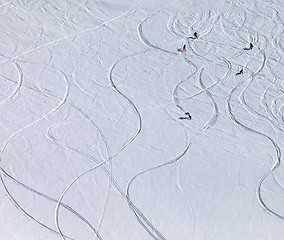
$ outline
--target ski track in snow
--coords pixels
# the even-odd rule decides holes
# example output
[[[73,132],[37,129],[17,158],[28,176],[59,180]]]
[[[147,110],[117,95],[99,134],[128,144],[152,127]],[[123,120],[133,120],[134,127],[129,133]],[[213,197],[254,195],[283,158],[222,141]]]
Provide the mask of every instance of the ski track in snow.
[[[48,43],[23,53],[6,61],[0,62],[0,65],[9,63],[9,62],[13,61],[13,63],[18,70],[20,75],[18,84],[13,92],[3,101],[0,103],[2,104],[6,103],[9,99],[13,98],[19,91],[23,81],[24,76],[19,64],[15,62],[20,58],[43,48],[46,48],[50,46],[60,42],[63,40],[94,30],[96,30],[104,26],[130,14],[131,14],[137,10],[135,8],[134,10],[130,10],[108,21],[103,22],[101,25],[72,34]],[[66,208],[65,204],[61,203],[62,199],[68,190],[79,178],[87,173],[92,171],[107,162],[125,148],[129,144],[133,141],[136,136],[131,139],[121,147],[121,149],[111,156],[106,160],[104,162],[97,165],[95,167],[80,175],[71,182],[64,191],[57,202],[57,205],[55,211],[55,219],[57,231],[54,230],[38,221],[32,216],[25,211],[17,202],[9,192],[5,184],[2,176],[2,172],[6,172],[1,167],[1,171],[0,175],[1,181],[7,194],[13,203],[28,217],[32,219],[37,223],[53,232],[58,233],[64,239],[66,238],[73,239],[64,235],[59,227],[58,212],[60,204],[61,205]],[[25,126],[16,132],[12,134],[8,140],[6,141],[1,149],[1,155],[2,155],[6,147],[13,138],[26,129],[36,124],[45,119],[54,112],[58,110],[66,101],[69,91],[69,85],[67,76],[61,71],[60,71],[67,83],[67,87],[65,95],[61,102],[57,106],[44,116]],[[76,214],[80,219],[87,223],[90,228],[94,231],[98,239],[102,239],[99,234],[92,226],[88,221],[78,214]],[[106,205],[107,205],[107,198],[106,203],[103,211],[102,216],[99,222],[98,229],[99,229],[102,223]],[[115,65],[114,65],[110,72],[110,80],[114,89],[116,88],[112,81],[111,72]],[[72,208],[68,207],[67,209],[71,211],[76,213]],[[130,103],[136,108],[134,104],[129,100]],[[37,192],[30,188],[29,188],[30,191]],[[110,185],[109,184],[108,193],[109,194]],[[138,132],[136,135],[140,132],[138,128]],[[25,186],[22,182],[21,185]],[[110,180],[112,177],[110,174]],[[139,121],[140,125],[142,123]],[[139,127],[141,130],[141,125]],[[138,116],[139,114],[137,110]]]
[[[240,85],[238,85],[230,91],[226,100],[228,112],[232,120],[239,126],[250,132],[258,134],[264,137],[270,141],[275,149],[276,155],[276,162],[266,174],[259,180],[259,184],[257,187],[257,197],[260,204],[267,212],[280,218],[283,219],[283,216],[269,208],[262,198],[261,193],[261,187],[266,178],[280,165],[281,157],[281,151],[278,145],[272,138],[267,135],[260,132],[252,129],[246,126],[236,119],[232,111],[230,103],[231,97],[233,93]],[[272,125],[279,124],[254,110],[253,107],[248,105],[245,100],[245,93],[257,74],[262,71],[266,64],[267,58],[264,51],[259,51],[262,56],[262,62],[259,68],[250,78],[246,85],[243,89],[238,98],[244,109],[249,113],[255,117],[259,117],[264,120],[268,120]],[[207,91],[205,87],[202,83],[201,75],[202,71],[201,69],[200,78],[200,85],[210,98],[211,99],[215,109],[211,119],[204,127],[204,130],[211,123],[215,123],[217,119],[218,113],[218,108],[216,103],[212,97],[211,93]],[[177,93],[179,86],[191,77],[190,75],[187,79],[180,82],[174,89],[173,100],[175,104],[179,110],[184,111],[180,105]],[[173,27],[169,24],[170,20],[173,24],[175,22],[171,19],[170,19],[167,26],[171,33],[178,37],[182,37],[183,35],[176,32]],[[197,52],[191,44],[190,46],[192,51],[196,55],[206,61],[213,63],[212,61],[207,58],[205,58],[199,54]],[[246,16],[243,22],[236,27],[237,31],[244,26],[246,22]],[[226,28],[223,23],[221,25],[224,32],[231,38],[231,33],[226,33]],[[241,56],[242,52],[239,54],[234,56],[234,58]],[[258,38],[258,34],[255,39],[256,41]],[[211,33],[212,29],[207,32]],[[196,70],[197,72],[197,67],[195,65]],[[145,39],[144,42],[148,42]],[[195,72],[192,74],[193,76],[196,72]],[[282,98],[282,95],[278,97]],[[246,65],[244,66],[248,65],[249,61]],[[227,77],[230,75],[228,73]],[[231,63],[228,64],[231,66]],[[279,108],[278,114],[280,110]]]
[[[149,19],[150,17],[150,16],[146,18],[145,18],[142,22],[138,24],[137,28],[138,34],[141,40],[146,46],[150,47],[159,51],[166,52],[164,53],[170,54],[175,56],[179,54],[178,53],[169,51],[158,46],[154,45],[151,43],[149,41],[145,36],[143,32],[142,27],[143,23]]]
[[[24,76],[23,72],[19,64],[15,62],[13,62],[13,64],[19,73],[19,80],[16,87],[15,88],[9,96],[1,102],[0,103],[0,107],[3,103],[4,104],[9,100],[15,97],[15,96],[20,90],[21,86],[23,82]]]
[[[105,158],[101,153],[101,158],[103,159],[105,163],[109,162],[110,164],[110,173],[104,165],[102,165],[102,169],[107,173],[109,178],[109,182],[104,207],[102,213],[97,229],[97,233],[99,233],[99,231],[103,222],[103,221],[108,203],[109,196],[113,180],[114,181],[115,181],[112,176],[112,163],[110,147],[108,143],[106,138],[101,130],[98,126],[87,114],[83,112],[83,110],[70,103],[69,103],[72,108],[73,108],[81,114],[86,120],[90,122],[99,133],[107,151],[107,158]],[[78,153],[83,156],[88,158],[97,163],[100,161],[96,159],[87,154],[75,149],[73,149],[60,143],[50,134],[49,134],[51,127],[47,133],[47,138],[51,140],[53,142],[59,145],[65,149]],[[85,94],[93,99],[94,98],[88,94],[78,83],[75,83],[78,88]]]
[[[70,147],[56,139],[51,130],[57,125],[52,125],[46,133],[46,137],[51,143],[55,144],[68,151],[77,153],[97,164],[75,177],[64,189],[57,200],[34,189],[10,175],[5,169],[1,167],[0,177],[4,190],[14,205],[25,215],[41,226],[57,234],[63,239],[74,239],[61,231],[60,223],[60,207],[66,209],[83,222],[93,231],[97,239],[104,239],[100,234],[100,228],[102,227],[112,185],[117,189],[120,194],[124,198],[139,224],[144,228],[151,238],[158,240],[163,240],[167,239],[162,229],[158,230],[145,214],[131,199],[131,187],[135,181],[143,175],[152,174],[155,170],[174,165],[184,157],[196,136],[201,136],[201,132],[212,128],[218,120],[220,107],[213,92],[216,87],[224,87],[226,81],[232,76],[232,72],[236,66],[243,67],[247,75],[228,92],[225,102],[227,113],[232,121],[239,127],[250,133],[261,136],[270,142],[275,151],[276,160],[270,169],[260,178],[256,191],[257,200],[262,208],[270,214],[284,220],[284,213],[279,213],[267,204],[263,198],[262,186],[268,176],[273,175],[275,170],[281,165],[281,146],[270,134],[250,127],[243,123],[241,118],[234,113],[232,102],[236,101],[254,120],[267,122],[276,130],[283,132],[284,124],[284,119],[283,115],[284,103],[279,106],[278,102],[284,98],[284,86],[282,85],[282,93],[272,99],[269,106],[269,93],[280,80],[282,76],[278,76],[273,69],[268,67],[268,62],[271,56],[266,56],[266,50],[258,46],[270,47],[270,43],[278,54],[280,61],[283,57],[284,51],[281,40],[284,36],[284,25],[275,4],[271,7],[266,8],[267,12],[260,8],[261,3],[257,0],[253,3],[255,8],[246,12],[246,3],[231,5],[242,13],[241,17],[237,20],[229,13],[221,13],[210,11],[205,11],[189,16],[192,21],[188,27],[181,16],[173,14],[165,23],[169,34],[183,42],[187,42],[190,53],[179,53],[162,48],[148,40],[144,24],[173,3],[166,5],[149,15],[138,23],[136,30],[140,41],[150,49],[121,57],[110,66],[108,76],[110,87],[126,102],[125,107],[131,108],[136,117],[133,121],[137,122],[136,131],[116,152],[111,153],[109,144],[102,131],[93,119],[82,109],[68,101],[70,86],[69,76],[62,70],[52,65],[52,53],[50,61],[44,67],[55,69],[62,77],[66,85],[64,96],[59,97],[52,93],[48,96],[59,100],[58,104],[41,117],[24,126],[12,134],[4,142],[0,151],[0,161],[8,145],[23,132],[47,119],[64,105],[73,109],[83,116],[97,131],[107,150],[106,159],[101,153],[102,161],[78,149]],[[184,105],[198,96],[206,94],[213,109],[211,116],[195,134],[191,133],[194,121],[187,123],[175,119],[169,111],[165,110],[169,116],[185,133],[185,145],[179,153],[169,160],[134,174],[127,183],[125,193],[113,177],[112,170],[112,162],[115,157],[133,143],[142,130],[142,118],[134,101],[119,89],[115,82],[115,69],[123,60],[144,54],[151,49],[171,58],[178,58],[194,68],[187,78],[178,82],[172,90],[172,98],[169,104],[174,104],[179,114],[186,112]],[[109,182],[105,197],[104,204],[99,221],[96,228],[90,222],[64,202],[64,198],[78,180],[99,168],[104,171]],[[8,103],[19,94],[22,88],[29,88],[24,82],[25,74],[21,66],[21,57],[28,55],[42,49],[46,49],[58,43],[85,33],[97,30],[136,12],[138,6],[106,21],[96,16],[84,3],[82,7],[88,14],[97,19],[101,23],[97,26],[67,35],[11,57],[4,56],[5,60],[1,61],[0,65],[11,65],[18,73],[18,81],[10,80],[16,86],[0,103],[0,107]],[[56,204],[54,216],[56,230],[40,222],[20,205],[7,188],[4,177],[9,179],[19,186]],[[267,71],[271,79],[269,84],[262,93],[259,100],[259,104],[265,115],[247,102],[246,96],[250,94],[251,86],[264,71]],[[251,28],[247,24],[251,15],[259,15],[268,21],[272,21],[274,26],[270,33],[273,37],[273,29],[280,26],[282,29],[272,40]],[[228,49],[233,50],[234,54],[220,58],[216,58],[215,53],[226,47],[224,43],[207,40],[209,36],[215,33],[217,27],[221,28],[223,33],[234,43]],[[203,73],[208,66],[220,66],[226,70],[224,75],[210,85],[206,85]],[[197,79],[199,91],[186,97],[179,96],[182,86],[186,86],[193,78]],[[252,41],[257,45],[251,53],[241,50],[240,44],[244,45]],[[75,86],[90,99],[95,98],[78,83],[73,81]],[[190,35],[194,29],[202,28],[199,39],[192,39]],[[24,38],[32,26],[28,25],[18,42]],[[200,44],[208,43],[209,49],[201,49]],[[240,59],[245,55],[249,56],[245,64]],[[249,67],[254,64],[258,64],[258,68],[254,71]],[[6,7],[14,1],[1,4],[0,8]],[[12,47],[12,52],[17,53],[17,43]],[[45,30],[41,25],[40,38]],[[244,31],[248,35],[248,40],[243,38]],[[32,90],[44,93],[40,89],[30,88]],[[210,22],[210,27],[201,28]],[[272,9],[273,15],[269,14],[268,9]],[[105,166],[110,163],[110,170]],[[195,59],[202,63],[196,64]],[[210,76],[211,82],[215,78]],[[237,91],[241,92],[235,97]],[[39,19],[37,24],[41,24]]]
[[[136,115],[138,124],[136,132],[133,137],[128,140],[117,152],[111,155],[111,158],[115,157],[118,154],[123,150],[131,143],[133,142],[140,132],[142,128],[142,119],[140,114],[136,106],[130,98],[129,98],[123,93],[118,89],[113,80],[113,72],[115,68],[120,62],[129,57],[132,57],[136,55],[143,54],[144,52],[144,51],[141,53],[139,53],[128,56],[126,56],[120,59],[111,66],[109,73],[109,78],[110,84],[114,91],[116,92],[126,100],[131,106],[132,107],[135,114]]]
[[[142,121],[141,116],[135,104],[124,94],[118,89],[113,80],[113,72],[115,68],[120,62],[129,57],[133,57],[133,56],[141,54],[142,53],[138,53],[128,56],[124,57],[120,59],[115,63],[111,66],[109,73],[109,78],[110,84],[114,91],[116,92],[125,99],[129,103],[137,117],[137,120],[138,124],[136,132],[127,142],[123,144],[121,148],[114,153],[110,155],[107,159],[79,175],[67,186],[60,196],[56,206],[55,213],[55,217],[56,227],[62,238],[62,239],[66,239],[65,238],[60,228],[59,223],[59,209],[62,201],[64,197],[69,190],[75,182],[77,182],[80,178],[89,173],[100,167],[101,167],[107,163],[116,156],[122,151],[130,144],[132,143],[139,134],[141,130],[142,126]],[[100,130],[96,125],[97,130],[99,131],[101,136],[104,141],[106,146],[108,145],[105,138]],[[102,239],[102,237],[100,236],[98,231],[94,231],[98,239]],[[112,180],[112,175],[109,175],[110,180],[113,182],[115,180]],[[86,118],[90,119],[87,115],[83,114]],[[99,227],[101,225],[102,219],[101,219],[99,223]],[[50,137],[49,137],[51,139],[55,139]],[[80,111],[82,113],[79,109],[76,110]],[[141,52],[144,53],[145,51]],[[106,169],[103,170],[107,171]],[[131,205],[135,206],[134,204]],[[116,186],[118,186],[117,183]]]
[[[275,216],[281,219],[284,219],[284,216],[278,213],[267,205],[263,199],[261,191],[262,185],[268,176],[272,174],[279,166],[281,162],[281,150],[276,141],[266,134],[251,128],[251,127],[247,126],[237,119],[233,112],[232,108],[231,103],[232,96],[237,89],[241,87],[242,84],[238,84],[233,88],[231,90],[227,95],[226,104],[229,115],[233,122],[243,129],[249,132],[262,136],[268,140],[272,145],[275,150],[276,156],[276,160],[271,169],[267,172],[260,178],[259,183],[257,187],[256,193],[259,203],[264,210],[270,214]],[[257,75],[266,67],[266,63],[267,59],[264,51],[260,51],[262,55],[262,61],[260,67],[256,71],[251,73],[247,81],[246,85],[242,90],[238,97],[240,103],[243,105],[244,109],[254,117],[261,118],[268,121],[275,126],[275,122],[273,122],[266,116],[260,114],[247,104],[244,97],[247,90],[250,85]],[[266,90],[262,96],[262,98],[265,94]]]
[[[49,111],[48,113],[40,118],[39,118],[15,132],[8,138],[1,148],[0,153],[0,160],[9,142],[19,134],[25,130],[33,126],[43,120],[47,119],[49,115],[50,115],[56,111],[65,103],[69,93],[69,84],[67,76],[61,71],[58,72],[63,75],[63,79],[65,80],[66,84],[66,89],[65,94],[57,106]],[[37,223],[46,228],[54,232],[57,232],[55,231],[49,227],[41,223],[25,211],[18,203],[9,192],[3,179],[2,174],[4,170],[1,166],[1,171],[0,176],[2,184],[4,187],[5,191],[14,204],[16,205],[18,209],[20,209],[24,214],[32,219]],[[14,93],[18,92],[18,90]]]
[[[262,136],[269,140],[275,149],[276,155],[276,161],[269,171],[262,176],[257,187],[257,191],[256,192],[258,200],[263,209],[269,213],[282,219],[284,219],[284,217],[271,209],[270,209],[262,198],[261,193],[261,187],[263,183],[268,176],[273,173],[274,170],[278,167],[279,167],[281,160],[281,151],[279,147],[275,141],[270,137],[267,135],[263,133],[246,126],[247,125],[242,124],[239,120],[237,120],[233,113],[232,107],[230,102],[233,94],[239,86],[236,86],[229,92],[227,100],[226,99],[227,107],[228,111],[231,118],[237,125],[245,130]]]
[[[150,172],[160,168],[174,164],[178,161],[185,155],[188,150],[191,143],[188,138],[187,127],[181,124],[185,132],[186,136],[186,146],[184,150],[182,150],[180,154],[171,160],[153,167],[144,170],[140,172],[130,179],[126,189],[127,194],[127,198],[130,199],[130,188],[134,181],[134,180],[148,172]],[[162,239],[166,239],[141,212],[138,208],[134,207],[132,202],[129,200],[129,206],[133,211],[137,219],[142,226],[152,237],[152,238],[157,240]],[[211,94],[206,87],[202,82],[201,77],[201,73],[200,73],[199,81],[202,91],[206,92],[209,97],[213,103],[214,107],[214,112],[211,118],[206,125],[195,134],[192,138],[193,139],[203,131],[211,127],[216,123],[218,116],[218,107]],[[178,91],[179,87],[197,73],[198,69],[192,62],[185,58],[185,61],[193,66],[195,70],[189,77],[177,84],[173,90],[172,98],[175,105],[180,111],[185,112],[180,104],[179,106]],[[143,20],[138,26],[137,28],[140,39],[144,44],[159,51],[167,53],[171,55],[173,53],[151,44],[145,36],[142,30],[142,24],[152,16],[155,14],[152,15]],[[175,36],[180,37],[178,33],[174,32],[173,28],[169,24],[169,20],[167,25],[169,32],[174,34]],[[212,32],[213,26],[209,31],[205,31],[204,35]],[[199,57],[207,61],[211,61],[200,56]],[[225,75],[228,76],[228,74]]]
[[[206,88],[202,81],[202,74],[203,70],[202,68],[199,74],[199,81],[201,88],[205,90],[206,92],[206,93],[212,102],[213,106],[213,112],[211,117],[209,121],[203,126],[202,130],[204,130],[210,127],[214,126],[218,118],[218,108],[217,104],[212,95]]]
[[[18,59],[24,56],[32,53],[41,49],[46,48],[53,45],[63,41],[70,38],[75,37],[79,35],[84,34],[90,31],[94,31],[99,29],[124,17],[130,15],[134,12],[136,11],[136,9],[132,9],[130,10],[125,12],[120,15],[115,17],[110,20],[106,21],[102,23],[98,26],[83,30],[79,32],[74,33],[55,40],[42,45],[35,48],[22,53],[8,60],[7,60],[0,62],[0,65],[9,63],[10,62]]]
[[[148,169],[144,170],[133,177],[130,180],[127,186],[126,193],[128,194],[126,194],[130,208],[132,209],[136,217],[139,222],[143,227],[153,238],[154,239],[166,239],[149,221],[138,208],[134,206],[132,202],[130,200],[130,188],[135,179],[144,174],[150,171],[152,171],[156,169],[170,165],[180,160],[186,153],[190,145],[187,141],[187,145],[185,147],[178,156],[175,157],[171,160]]]
[[[73,151],[97,163],[97,165],[83,173],[75,179],[73,181],[68,187],[60,200],[62,200],[60,201],[56,201],[57,203],[58,209],[62,204],[63,208],[65,206],[62,202],[64,196],[70,187],[78,180],[86,174],[87,174],[93,171],[99,167],[102,167],[104,171],[107,175],[111,182],[113,184],[120,194],[123,197],[127,200],[129,205],[137,215],[138,219],[139,222],[140,220],[138,216],[138,215],[148,222],[152,229],[155,229],[142,213],[138,209],[135,205],[130,199],[128,194],[125,194],[123,190],[112,176],[112,174],[104,165],[108,162],[106,161],[111,161],[111,157],[110,157],[105,161],[101,163],[100,164],[99,160],[88,154],[78,150],[65,146],[53,137],[50,131],[53,128],[50,128],[48,132],[47,133],[47,138],[54,143],[57,144],[70,151]],[[84,113],[83,114],[82,110],[71,104],[73,108],[74,108],[86,117],[93,125],[97,128],[100,133],[101,137],[104,139],[104,143],[107,147],[108,144],[103,134],[93,120]],[[171,161],[171,162],[163,164],[159,167],[168,165],[169,164],[178,160],[179,158],[176,159]],[[111,156],[118,154],[116,153]],[[153,168],[154,169],[158,167]]]

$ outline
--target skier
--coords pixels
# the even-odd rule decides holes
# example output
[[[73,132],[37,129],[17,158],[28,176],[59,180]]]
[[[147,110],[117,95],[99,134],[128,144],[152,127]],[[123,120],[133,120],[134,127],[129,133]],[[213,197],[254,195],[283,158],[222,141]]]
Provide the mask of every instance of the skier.
[[[188,112],[184,113],[187,115],[190,120],[191,120],[192,117],[191,116]]]
[[[179,117],[179,119],[185,120],[186,119],[191,120],[192,116],[191,118],[191,115],[187,112],[184,114],[188,116],[186,117]]]
[[[244,48],[244,50],[252,50],[253,48],[253,43],[250,43],[250,44],[249,48]]]
[[[186,44],[184,44],[182,51],[183,52],[187,51],[186,50]]]
[[[239,76],[237,75],[243,74],[243,67],[237,74],[236,72],[236,76]]]
[[[196,32],[194,32],[194,38],[197,39],[198,37],[198,33]]]
[[[252,50],[253,46],[253,44],[251,42],[250,45],[249,50]]]

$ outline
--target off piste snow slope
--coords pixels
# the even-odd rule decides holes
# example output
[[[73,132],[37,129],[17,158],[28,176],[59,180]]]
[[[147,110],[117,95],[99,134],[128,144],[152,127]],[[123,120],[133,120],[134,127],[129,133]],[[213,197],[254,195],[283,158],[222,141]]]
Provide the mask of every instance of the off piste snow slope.
[[[163,0],[109,0],[105,1],[77,0],[56,1],[46,0],[0,0],[0,130],[0,240],[89,240],[93,239],[114,240],[252,240],[278,240],[284,238],[284,204],[283,134],[284,126],[284,3],[280,0],[226,0],[175,1]],[[186,111],[193,117],[189,121]],[[198,32],[198,38],[194,38],[194,32]],[[242,68],[244,73],[236,75]],[[181,50],[185,43],[186,51]]]

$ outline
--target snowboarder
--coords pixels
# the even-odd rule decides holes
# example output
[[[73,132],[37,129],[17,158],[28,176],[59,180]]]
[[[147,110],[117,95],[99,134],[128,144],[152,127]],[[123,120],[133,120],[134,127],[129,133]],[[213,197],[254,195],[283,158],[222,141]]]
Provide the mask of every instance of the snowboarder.
[[[191,120],[192,117],[191,116],[188,112],[184,113],[187,115],[190,120]]]
[[[182,51],[183,52],[187,51],[186,50],[186,44],[184,44]]]
[[[198,37],[198,33],[196,32],[194,32],[194,38],[197,39]]]
[[[243,74],[243,67],[237,74],[236,72],[236,76],[239,76],[237,75]]]

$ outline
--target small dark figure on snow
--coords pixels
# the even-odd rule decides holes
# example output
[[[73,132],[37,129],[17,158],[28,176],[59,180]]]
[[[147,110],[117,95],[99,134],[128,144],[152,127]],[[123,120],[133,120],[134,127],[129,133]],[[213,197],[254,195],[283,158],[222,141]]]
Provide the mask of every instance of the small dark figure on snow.
[[[198,33],[196,32],[194,32],[194,38],[197,39],[198,37]]]
[[[184,113],[187,115],[190,120],[191,120],[192,117],[191,116],[188,112]]]
[[[192,116],[191,118],[191,115],[187,112],[184,114],[188,116],[186,117],[179,117],[179,119],[185,120],[188,119],[186,120],[191,120]]]
[[[243,74],[243,67],[237,74],[236,72],[236,76],[239,76],[237,75]]]
[[[186,44],[184,44],[182,50],[184,53],[186,50]]]
[[[250,45],[249,49],[251,50],[253,48],[253,44],[251,42]]]
[[[253,43],[250,43],[250,44],[249,48],[244,48],[244,50],[252,50],[253,48]]]

